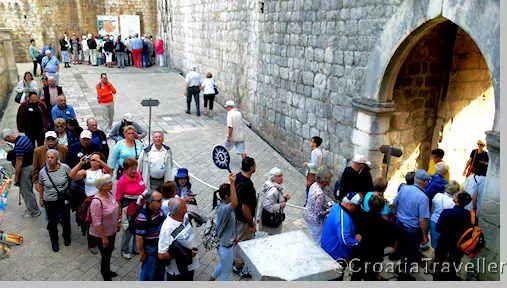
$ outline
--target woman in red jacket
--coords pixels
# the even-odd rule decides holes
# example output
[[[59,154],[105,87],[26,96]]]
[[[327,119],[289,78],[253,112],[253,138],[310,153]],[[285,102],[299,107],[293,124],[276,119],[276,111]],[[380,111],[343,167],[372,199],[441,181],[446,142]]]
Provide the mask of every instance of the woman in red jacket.
[[[160,67],[164,67],[165,65],[164,45],[164,41],[160,38],[159,38],[155,46],[155,52],[157,56]]]

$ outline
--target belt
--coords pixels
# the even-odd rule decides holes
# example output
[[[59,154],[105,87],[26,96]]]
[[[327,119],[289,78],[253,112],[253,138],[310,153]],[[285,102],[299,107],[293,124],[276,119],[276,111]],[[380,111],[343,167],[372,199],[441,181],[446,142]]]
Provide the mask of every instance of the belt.
[[[160,178],[156,178],[150,177],[151,180],[163,181],[164,179],[164,177]]]
[[[226,246],[224,245],[220,245],[225,248],[230,248],[235,244],[231,244]]]

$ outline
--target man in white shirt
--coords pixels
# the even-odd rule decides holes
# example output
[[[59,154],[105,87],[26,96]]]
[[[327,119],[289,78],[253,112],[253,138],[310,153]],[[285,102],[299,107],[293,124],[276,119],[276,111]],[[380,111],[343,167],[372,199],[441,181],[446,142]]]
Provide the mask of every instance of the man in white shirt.
[[[169,260],[168,264],[166,267],[166,281],[193,281],[194,272],[199,266],[199,262],[196,245],[194,244],[195,233],[188,219],[187,208],[184,200],[180,198],[172,198],[169,202],[169,214],[162,225],[159,236],[158,249],[158,258],[162,260]],[[185,271],[180,271],[177,264],[177,254],[171,255],[169,251],[173,251],[171,248],[175,241],[186,249],[190,249],[192,254],[192,263],[186,267]]]
[[[236,149],[236,153],[241,155],[242,159],[245,159],[247,155],[245,145],[245,126],[242,120],[241,112],[236,109],[234,101],[228,100],[225,105],[224,105],[227,111],[227,123],[228,131],[227,138],[224,145],[226,149],[230,151],[234,146]]]
[[[193,97],[196,104],[196,114],[199,118],[200,115],[199,100],[200,87],[202,83],[201,77],[199,73],[197,71],[197,66],[193,66],[190,72],[186,74],[185,81],[186,82],[187,110],[185,111],[187,114],[191,114],[190,112],[190,108],[191,102]]]
[[[309,161],[303,163],[303,166],[308,168],[307,173],[307,179],[306,190],[308,195],[309,188],[316,180],[316,175],[322,167],[323,161],[323,155],[320,149],[320,145],[322,144],[322,138],[318,136],[311,137],[310,146],[312,150]]]
[[[145,148],[141,153],[139,159],[138,171],[142,174],[146,187],[145,194],[153,190],[160,191],[161,185],[165,182],[172,180],[172,152],[169,146],[164,145],[164,139],[162,131],[157,131],[152,134],[153,143]]]

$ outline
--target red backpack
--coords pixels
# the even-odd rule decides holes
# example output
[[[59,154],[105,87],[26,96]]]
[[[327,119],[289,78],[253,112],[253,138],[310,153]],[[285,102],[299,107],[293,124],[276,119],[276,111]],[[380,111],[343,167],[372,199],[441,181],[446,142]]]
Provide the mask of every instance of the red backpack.
[[[470,211],[471,217],[471,227],[465,230],[465,231],[460,238],[456,246],[468,256],[468,257],[473,258],[479,254],[485,247],[485,238],[483,233],[481,229],[477,226],[476,221],[476,214],[475,210]]]
[[[77,211],[77,216],[76,214],[78,225],[83,226],[84,224],[87,228],[92,222],[90,210],[91,203],[93,199],[96,199],[100,201],[102,206],[102,204],[101,200],[94,195],[92,196],[87,196],[79,207]]]

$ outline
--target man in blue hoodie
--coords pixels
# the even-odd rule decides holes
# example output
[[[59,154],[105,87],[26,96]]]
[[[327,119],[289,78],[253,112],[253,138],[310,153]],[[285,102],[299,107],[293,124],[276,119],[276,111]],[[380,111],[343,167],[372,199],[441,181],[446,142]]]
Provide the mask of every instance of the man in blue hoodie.
[[[361,236],[356,234],[355,227],[352,216],[360,207],[361,201],[361,197],[359,193],[350,192],[347,196],[343,198],[342,202],[334,205],[331,209],[325,222],[321,238],[321,247],[334,259],[342,262],[347,261],[351,257],[353,248],[357,246],[361,240]]]

